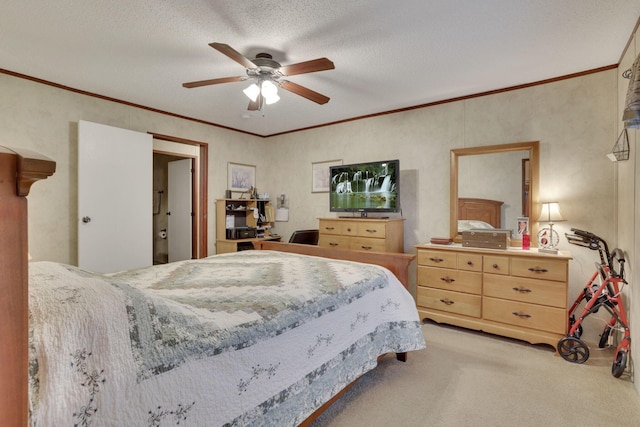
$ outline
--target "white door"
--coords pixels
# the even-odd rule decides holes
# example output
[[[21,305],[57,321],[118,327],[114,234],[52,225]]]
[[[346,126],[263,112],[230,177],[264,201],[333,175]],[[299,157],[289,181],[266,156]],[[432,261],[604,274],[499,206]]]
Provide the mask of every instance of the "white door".
[[[78,154],[78,264],[80,268],[98,272],[113,272],[152,265],[152,201],[153,155],[152,136],[147,134],[84,121],[79,121]]]
[[[168,213],[168,228],[167,232],[168,246],[168,261],[173,262],[192,258],[192,159],[181,159],[183,160],[172,161],[168,163],[168,189],[167,193]]]

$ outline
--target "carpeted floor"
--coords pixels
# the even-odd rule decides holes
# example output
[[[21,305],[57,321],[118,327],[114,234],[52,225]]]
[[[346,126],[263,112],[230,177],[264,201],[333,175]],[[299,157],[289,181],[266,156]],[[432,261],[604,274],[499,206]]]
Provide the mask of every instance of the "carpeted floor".
[[[313,423],[313,427],[329,426],[333,427],[420,426],[440,427],[461,426],[487,427],[506,426],[605,426],[636,427],[640,425],[640,398],[631,381],[628,369],[619,380],[611,375],[613,349],[598,349],[597,343],[587,342],[592,356],[583,364],[575,364],[565,361],[548,346],[536,346],[487,334],[427,322],[423,327],[428,349],[411,353],[406,363],[399,362],[390,356],[384,358],[376,369],[362,377],[352,388],[325,413]]]

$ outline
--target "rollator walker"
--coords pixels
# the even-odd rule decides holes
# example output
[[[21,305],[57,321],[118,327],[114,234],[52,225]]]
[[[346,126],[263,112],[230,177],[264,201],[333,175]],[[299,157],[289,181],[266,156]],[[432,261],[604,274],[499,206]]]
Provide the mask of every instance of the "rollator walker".
[[[568,312],[568,331],[567,336],[559,340],[557,347],[560,355],[566,360],[573,363],[583,363],[589,359],[589,349],[585,342],[580,339],[583,331],[582,323],[585,318],[603,308],[610,313],[611,317],[604,327],[598,343],[599,348],[605,348],[613,336],[611,331],[618,330],[623,331],[623,336],[616,348],[612,369],[612,376],[619,378],[626,369],[629,357],[631,339],[629,326],[621,291],[627,283],[624,277],[624,269],[625,261],[623,252],[617,248],[610,252],[605,240],[589,232],[572,228],[572,234],[566,233],[565,235],[569,243],[598,251],[600,258],[600,263],[595,263],[596,269],[588,282],[576,299]],[[583,301],[587,302],[582,310],[576,317],[576,311]]]

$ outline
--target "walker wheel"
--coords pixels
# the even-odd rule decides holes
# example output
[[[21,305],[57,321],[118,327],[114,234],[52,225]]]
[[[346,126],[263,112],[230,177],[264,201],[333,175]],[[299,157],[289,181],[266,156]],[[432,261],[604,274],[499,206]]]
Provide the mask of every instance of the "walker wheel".
[[[600,339],[598,345],[599,348],[603,348],[607,347],[609,335],[610,335],[612,329],[610,325],[606,325],[600,337]]]
[[[612,374],[615,378],[619,378],[625,370],[627,363],[627,351],[618,351],[615,358],[614,362],[612,366]]]
[[[579,339],[574,337],[567,337],[560,339],[557,346],[559,354],[567,361],[580,364],[584,363],[589,357],[589,350],[585,343]]]

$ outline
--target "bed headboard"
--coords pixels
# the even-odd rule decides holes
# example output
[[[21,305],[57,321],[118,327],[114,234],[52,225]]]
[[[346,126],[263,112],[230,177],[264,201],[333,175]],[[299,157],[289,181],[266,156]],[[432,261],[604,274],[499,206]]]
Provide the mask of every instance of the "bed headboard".
[[[458,198],[458,220],[476,220],[483,221],[498,229],[502,228],[501,223],[501,207],[504,202],[495,200],[472,198]]]
[[[28,263],[27,206],[26,196],[34,182],[54,174],[55,162],[34,152],[22,149],[11,149],[0,146],[0,274],[2,278],[0,294],[0,417],[3,425],[18,426],[26,426],[28,421]]]

